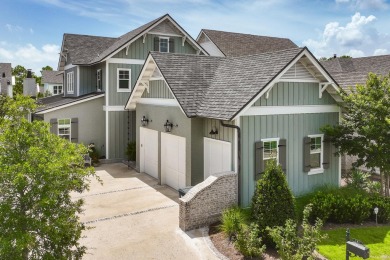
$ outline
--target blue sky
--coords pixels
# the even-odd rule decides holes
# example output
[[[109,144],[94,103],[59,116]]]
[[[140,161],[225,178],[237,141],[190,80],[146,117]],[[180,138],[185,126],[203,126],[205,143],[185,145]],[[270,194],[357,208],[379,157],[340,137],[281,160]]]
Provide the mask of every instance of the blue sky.
[[[38,75],[40,69],[47,64],[57,69],[58,54],[64,33],[71,33],[104,36],[117,37],[168,12],[192,37],[196,38],[202,28],[289,38],[300,46],[306,46],[318,57],[330,57],[335,53],[339,55],[350,55],[354,57],[390,54],[390,0],[237,0],[233,1],[227,0],[113,0],[109,1],[99,0],[2,0],[1,4],[0,27],[0,62],[11,62],[12,66],[21,65],[34,70]]]

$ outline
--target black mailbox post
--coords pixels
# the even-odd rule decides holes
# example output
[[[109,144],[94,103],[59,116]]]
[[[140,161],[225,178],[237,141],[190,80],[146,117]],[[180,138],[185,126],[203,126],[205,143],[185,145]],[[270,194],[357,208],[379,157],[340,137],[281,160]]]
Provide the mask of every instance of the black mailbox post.
[[[349,257],[351,253],[355,255],[364,259],[368,259],[370,254],[370,250],[363,244],[359,241],[355,240],[350,240],[350,233],[349,229],[347,229],[346,234],[346,260],[349,260]]]

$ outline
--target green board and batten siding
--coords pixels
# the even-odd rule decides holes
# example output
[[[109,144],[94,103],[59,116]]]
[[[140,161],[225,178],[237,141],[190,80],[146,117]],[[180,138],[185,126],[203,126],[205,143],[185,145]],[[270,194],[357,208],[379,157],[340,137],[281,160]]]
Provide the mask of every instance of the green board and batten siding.
[[[172,99],[174,98],[171,92],[166,84],[163,80],[159,80],[155,81],[150,81],[149,84],[149,91],[145,90],[142,95],[141,98],[155,98],[168,99]]]
[[[94,66],[81,66],[79,67],[80,75],[80,91],[79,95],[82,95],[97,91],[97,70],[100,69],[102,70],[102,91],[104,91],[105,87],[105,62],[104,62]]]
[[[323,113],[319,114],[291,114],[255,116],[240,116],[242,157],[241,162],[242,186],[241,188],[242,200],[241,202],[244,207],[250,205],[256,182],[255,179],[255,143],[266,138],[275,138],[286,139],[287,143],[287,179],[290,187],[296,196],[307,192],[311,190],[316,186],[320,186],[326,183],[331,184],[338,185],[339,181],[339,158],[332,156],[329,169],[324,170],[324,173],[310,175],[303,171],[303,138],[308,135],[317,134],[321,134],[320,128],[327,124],[333,125],[339,123],[339,113]],[[263,95],[253,106],[267,106],[322,105],[335,104],[335,102],[326,91],[321,99],[319,97],[319,89],[318,84],[314,83],[279,83],[271,90],[268,100]],[[331,154],[335,153],[335,148],[331,147]]]

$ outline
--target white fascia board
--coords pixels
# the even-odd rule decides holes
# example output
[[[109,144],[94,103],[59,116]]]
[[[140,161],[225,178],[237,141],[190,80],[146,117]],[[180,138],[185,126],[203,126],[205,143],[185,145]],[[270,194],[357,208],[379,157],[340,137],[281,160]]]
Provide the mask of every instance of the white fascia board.
[[[304,105],[300,106],[253,106],[246,110],[241,116],[246,116],[267,115],[298,114],[302,114],[325,113],[339,113],[340,109],[338,105]]]
[[[208,37],[206,33],[202,30],[200,34],[198,36],[196,40],[198,43],[198,41],[200,38],[202,34],[210,41],[208,42],[211,42],[219,52],[221,57],[226,57],[226,56],[214,42]]]
[[[158,35],[170,37],[183,37],[182,35],[174,34],[165,33],[153,32],[148,31],[148,34],[153,35]]]
[[[132,59],[116,58],[109,58],[106,62],[110,64],[113,63],[122,64],[126,64],[143,65],[145,62],[145,60],[139,59]]]
[[[65,66],[64,65],[64,70],[67,70],[75,67],[78,65],[69,64]]]
[[[103,111],[107,111],[111,112],[116,111],[126,111],[124,107],[125,106],[103,106]]]
[[[140,104],[144,104],[160,106],[169,106],[178,107],[180,106],[176,99],[171,99],[153,98],[142,98],[137,102]]]
[[[105,94],[100,94],[102,95],[99,95],[84,99],[74,102],[66,104],[56,107],[46,110],[36,113],[37,114],[44,114],[58,110],[75,105],[86,102],[99,98],[103,97],[104,95]]]

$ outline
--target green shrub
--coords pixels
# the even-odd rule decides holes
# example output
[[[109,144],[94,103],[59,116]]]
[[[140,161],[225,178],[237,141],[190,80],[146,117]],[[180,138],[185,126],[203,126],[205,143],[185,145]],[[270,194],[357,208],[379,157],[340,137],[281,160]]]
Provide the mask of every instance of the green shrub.
[[[244,256],[249,257],[254,257],[261,256],[264,252],[266,248],[266,246],[262,244],[262,239],[260,236],[259,229],[257,225],[258,224],[252,223],[247,227],[243,226],[237,235],[237,238],[234,244],[235,246]]]
[[[372,206],[369,199],[370,195],[365,191],[348,188],[341,188],[336,190],[320,191],[315,194],[311,201],[313,205],[313,210],[310,216],[311,221],[312,220],[319,218],[326,222],[326,221],[336,223],[361,223],[369,218],[371,213],[370,210]]]
[[[351,172],[350,176],[346,180],[347,186],[357,189],[366,189],[368,186],[369,181],[370,183],[370,178],[371,174],[366,172],[363,172],[357,169],[353,169]]]
[[[267,226],[274,227],[284,225],[287,219],[294,219],[294,198],[289,188],[284,174],[280,166],[277,166],[275,161],[271,161],[267,164],[265,172],[261,178],[257,182],[255,192],[252,201],[252,216],[256,222],[262,235],[263,239],[266,244],[273,245],[272,239],[270,238],[266,229]]]
[[[389,223],[390,221],[390,198],[386,197],[384,197],[378,194],[375,194],[370,197],[371,212],[370,210],[371,215],[370,216],[371,220],[375,221],[376,216],[375,216],[374,212],[374,208],[378,206],[378,212],[377,219],[378,223]]]
[[[302,230],[301,234],[298,234],[297,229],[297,225],[295,221],[291,219],[287,220],[284,226],[279,226],[271,228],[269,226],[267,229],[269,233],[276,245],[277,251],[280,256],[281,260],[291,260],[312,259],[316,258],[312,255],[316,249],[317,245],[325,236],[321,234],[321,230],[323,223],[320,219],[316,220],[314,226],[310,225],[309,220],[309,216],[312,211],[312,205],[310,204],[305,207],[303,213]]]
[[[136,143],[134,142],[129,142],[127,146],[126,153],[128,160],[129,161],[135,161],[136,159]]]
[[[239,233],[242,228],[242,224],[243,226],[246,221],[246,218],[243,210],[237,206],[235,206],[225,210],[222,214],[221,223],[219,227],[221,231],[225,233],[229,238],[229,240],[234,240],[237,238],[237,234]]]

